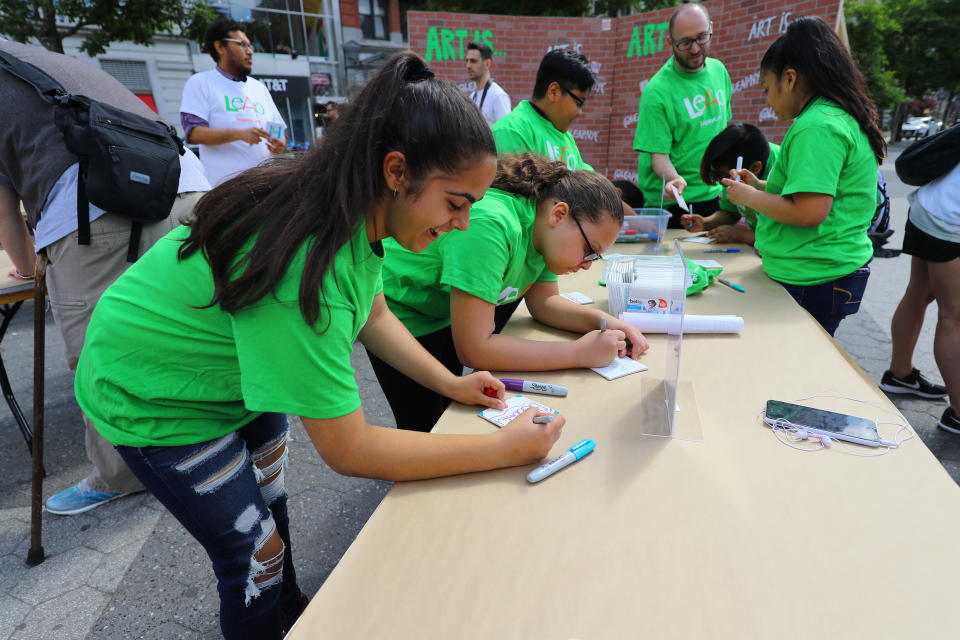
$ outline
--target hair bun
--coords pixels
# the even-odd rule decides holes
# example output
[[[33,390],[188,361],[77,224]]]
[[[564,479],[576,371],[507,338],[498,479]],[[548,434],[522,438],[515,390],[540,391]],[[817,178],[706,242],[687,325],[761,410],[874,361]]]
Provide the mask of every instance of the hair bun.
[[[424,65],[423,67],[411,73],[408,77],[408,82],[413,83],[431,79],[435,77],[435,75],[430,68]]]

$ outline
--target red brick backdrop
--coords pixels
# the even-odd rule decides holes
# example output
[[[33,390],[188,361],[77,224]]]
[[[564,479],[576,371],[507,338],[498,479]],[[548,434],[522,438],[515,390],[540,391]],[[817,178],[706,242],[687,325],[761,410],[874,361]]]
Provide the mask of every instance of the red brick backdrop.
[[[468,89],[463,57],[467,43],[472,40],[488,43],[494,51],[493,77],[510,94],[513,104],[530,97],[539,61],[546,52],[555,48],[573,48],[584,54],[593,65],[598,81],[582,115],[570,128],[586,161],[609,177],[636,180],[637,154],[632,148],[639,96],[645,84],[671,54],[665,40],[670,9],[614,19],[504,16],[427,12],[408,12],[409,48],[425,57],[436,73]],[[711,54],[725,63],[733,84],[732,108],[734,121],[756,123],[775,143],[781,140],[788,123],[778,122],[766,103],[759,85],[758,63],[769,44],[777,38],[791,18],[814,14],[835,25],[840,8],[840,0],[808,0],[799,2],[748,0],[723,0],[708,3],[714,27]]]

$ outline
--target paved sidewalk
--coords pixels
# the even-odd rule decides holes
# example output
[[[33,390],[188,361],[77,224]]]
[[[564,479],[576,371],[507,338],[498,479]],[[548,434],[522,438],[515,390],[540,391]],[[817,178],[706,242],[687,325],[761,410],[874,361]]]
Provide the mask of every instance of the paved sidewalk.
[[[219,639],[216,589],[209,562],[202,550],[154,499],[144,494],[124,499],[77,517],[44,516],[44,543],[48,559],[38,567],[28,569],[23,562],[28,548],[30,471],[29,457],[6,407],[0,408],[0,465],[6,472],[0,480],[0,640]],[[316,454],[300,424],[293,426],[287,487],[290,494],[291,529],[300,583],[306,594],[316,592],[391,485],[384,482],[346,478],[331,471]],[[46,431],[46,496],[73,484],[86,474],[80,414],[72,395],[72,375],[66,369],[59,333],[48,319]],[[843,322],[836,338],[873,380],[879,380],[889,357],[889,322],[909,275],[909,256],[873,260],[873,271],[861,312]],[[894,398],[897,405],[954,479],[960,482],[960,439],[934,428],[945,403]],[[11,369],[31,361],[32,308],[28,302],[14,321],[3,344],[4,360]],[[374,423],[394,424],[361,347],[354,356],[367,416]],[[887,247],[900,247],[909,189],[896,179],[891,158],[883,166],[893,197],[894,235]],[[936,306],[931,306],[916,355],[916,365],[934,380],[941,382],[932,354],[932,337],[936,319]],[[32,372],[27,369],[10,372],[14,389],[24,406],[29,403]]]

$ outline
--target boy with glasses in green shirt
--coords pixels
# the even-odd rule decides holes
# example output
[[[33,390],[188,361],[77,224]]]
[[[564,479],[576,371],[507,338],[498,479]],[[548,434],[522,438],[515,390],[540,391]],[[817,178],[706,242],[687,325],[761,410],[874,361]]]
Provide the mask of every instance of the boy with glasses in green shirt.
[[[540,63],[531,100],[523,100],[509,113],[495,123],[492,128],[498,154],[531,152],[543,156],[552,161],[564,161],[570,170],[593,169],[590,165],[584,162],[569,128],[580,115],[596,81],[595,76],[586,57],[572,50],[565,49],[548,52]]]

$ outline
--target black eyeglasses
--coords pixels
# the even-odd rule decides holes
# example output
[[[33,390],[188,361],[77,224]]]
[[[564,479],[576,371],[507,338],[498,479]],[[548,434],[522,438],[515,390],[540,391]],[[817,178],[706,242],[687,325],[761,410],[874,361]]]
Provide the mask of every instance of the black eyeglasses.
[[[571,97],[574,101],[579,109],[583,109],[586,99],[585,97],[581,97],[576,95],[569,89],[561,85],[559,85],[562,91]]]
[[[584,256],[581,262],[591,262],[599,260],[604,257],[594,249],[591,242],[585,233],[583,227],[574,215],[570,213],[570,216],[576,224],[582,236],[587,248]]]
[[[705,32],[700,34],[695,38],[689,38],[680,40],[674,42],[674,46],[678,49],[684,51],[689,50],[695,42],[701,47],[709,42],[712,36],[712,32]]]

